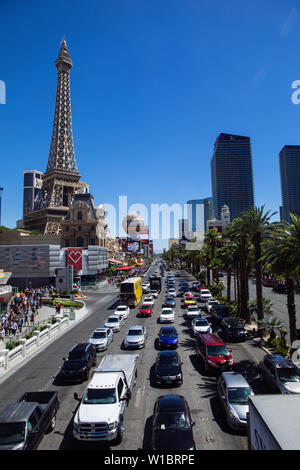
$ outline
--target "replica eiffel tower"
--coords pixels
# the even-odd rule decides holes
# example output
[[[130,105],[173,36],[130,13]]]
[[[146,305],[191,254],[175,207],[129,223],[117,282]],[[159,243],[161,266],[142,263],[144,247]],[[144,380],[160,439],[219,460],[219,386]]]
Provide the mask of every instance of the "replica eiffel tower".
[[[72,61],[67,46],[66,42],[63,38],[55,65],[57,69],[57,89],[51,143],[47,167],[47,169],[43,176],[43,181],[42,186],[34,206],[34,210],[24,216],[24,228],[30,230],[36,230],[45,235],[59,235],[61,232],[61,221],[67,213],[76,193],[83,193],[87,191],[87,185],[80,181],[80,175],[77,169],[73,142],[70,89],[70,71],[72,67]]]

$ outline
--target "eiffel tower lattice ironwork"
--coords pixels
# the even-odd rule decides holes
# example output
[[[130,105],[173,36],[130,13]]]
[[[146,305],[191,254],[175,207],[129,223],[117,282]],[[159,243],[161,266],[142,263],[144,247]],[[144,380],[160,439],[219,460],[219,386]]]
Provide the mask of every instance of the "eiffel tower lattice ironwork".
[[[77,169],[75,157],[72,128],[71,102],[70,89],[70,71],[72,67],[72,61],[67,46],[66,41],[62,40],[58,57],[55,63],[57,70],[57,83],[56,98],[51,143],[47,167],[47,169],[43,177],[43,184],[34,206],[34,210],[24,217],[24,228],[37,230],[45,235],[59,235],[61,231],[60,222],[67,212],[73,200],[75,193],[81,193],[86,191],[86,184],[80,181],[80,175]]]

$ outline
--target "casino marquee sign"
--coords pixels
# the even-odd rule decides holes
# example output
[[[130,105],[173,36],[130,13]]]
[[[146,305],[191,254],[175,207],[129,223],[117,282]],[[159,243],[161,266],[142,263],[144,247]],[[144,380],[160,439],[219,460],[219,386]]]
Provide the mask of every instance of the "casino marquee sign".
[[[66,266],[73,265],[73,272],[82,270],[82,248],[68,248],[67,252],[66,261]]]

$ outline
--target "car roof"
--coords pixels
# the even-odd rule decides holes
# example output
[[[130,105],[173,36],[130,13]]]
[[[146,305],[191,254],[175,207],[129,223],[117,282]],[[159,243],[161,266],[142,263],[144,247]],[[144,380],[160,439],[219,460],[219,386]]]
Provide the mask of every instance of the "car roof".
[[[243,376],[243,375],[236,372],[233,372],[229,371],[231,372],[224,372],[223,371],[222,376],[228,388],[229,387],[249,387],[249,385],[247,381]]]
[[[206,344],[209,345],[222,345],[224,344],[222,340],[212,333],[205,333],[199,335],[199,339],[201,337]]]
[[[165,395],[160,397],[157,399],[158,403],[158,409],[161,413],[163,410],[164,412],[181,411],[185,410],[185,400],[183,396],[172,394],[168,394],[170,395]]]
[[[10,403],[0,414],[0,422],[11,422],[24,421],[28,419],[36,407],[36,403],[28,402],[17,402],[13,403]]]
[[[288,359],[278,354],[267,354],[265,357],[272,361],[276,367],[277,368],[286,367],[290,368],[292,367],[296,367],[296,365]]]

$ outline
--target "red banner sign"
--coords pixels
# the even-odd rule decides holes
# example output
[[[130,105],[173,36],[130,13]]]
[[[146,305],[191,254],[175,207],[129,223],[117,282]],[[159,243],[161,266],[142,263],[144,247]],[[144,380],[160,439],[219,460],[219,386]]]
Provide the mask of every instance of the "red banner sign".
[[[76,271],[82,270],[82,248],[68,248],[67,253],[66,262],[67,266],[69,265],[73,265],[73,270]]]

